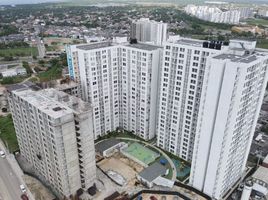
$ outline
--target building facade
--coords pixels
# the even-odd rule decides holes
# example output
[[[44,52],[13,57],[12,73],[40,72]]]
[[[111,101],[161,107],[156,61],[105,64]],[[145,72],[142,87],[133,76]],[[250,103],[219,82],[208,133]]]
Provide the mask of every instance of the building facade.
[[[203,84],[203,90],[200,101],[200,109],[197,123],[194,150],[192,161],[190,180],[190,185],[202,191],[215,199],[221,199],[226,193],[243,175],[246,169],[246,163],[261,106],[266,86],[267,80],[268,54],[256,51],[255,48],[256,42],[248,42],[236,40],[238,41],[231,41],[229,51],[216,55],[209,59],[208,64],[208,68],[205,72]]]
[[[146,140],[152,139],[155,135],[156,119],[156,111],[158,84],[159,68],[162,52],[162,47],[146,44],[116,44],[109,42],[102,42],[93,44],[76,46],[77,54],[77,60],[79,64],[79,79],[81,86],[82,96],[83,100],[91,103],[93,107],[93,112],[94,130],[95,138],[116,130],[118,128],[122,128],[135,134]]]
[[[134,21],[133,21],[131,25],[130,38],[134,39],[134,38],[141,42],[151,42],[151,43],[156,45],[160,45],[167,40],[167,24],[162,22],[157,22],[153,20],[149,20],[149,18],[141,18],[141,19]]]
[[[192,15],[198,18],[203,20],[212,22],[217,23],[236,24],[238,24],[240,20],[240,16],[241,12],[239,9],[225,10],[223,10],[217,7],[205,6],[187,5],[184,9],[184,11],[188,14]]]
[[[26,160],[33,167],[40,178],[48,183],[59,195],[68,197],[75,194],[81,188],[85,190],[92,186],[95,180],[96,176],[95,155],[92,125],[92,111],[90,105],[77,98],[54,89],[48,89],[36,91],[34,86],[22,85],[15,85],[8,88],[9,96],[9,103],[12,114],[18,142],[21,154]]]
[[[186,39],[181,38],[172,42],[168,42],[164,44],[163,59],[160,72],[159,101],[158,106],[157,137],[157,145],[166,150],[181,157],[186,160],[191,161],[194,145],[196,128],[199,109],[200,100],[202,92],[202,86],[207,65],[207,58],[212,55],[223,51],[228,47],[218,43],[219,44],[205,42],[200,40]]]

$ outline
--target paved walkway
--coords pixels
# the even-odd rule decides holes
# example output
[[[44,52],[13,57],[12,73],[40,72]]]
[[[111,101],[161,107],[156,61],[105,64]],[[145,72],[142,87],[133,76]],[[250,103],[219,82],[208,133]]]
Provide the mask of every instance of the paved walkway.
[[[171,180],[174,181],[176,181],[177,171],[175,165],[172,160],[171,160],[167,154],[160,149],[153,145],[147,142],[141,141],[137,139],[130,138],[120,137],[116,137],[117,139],[121,139],[133,141],[145,144],[147,146],[149,146],[154,149],[160,152],[166,159],[169,163],[173,171]]]

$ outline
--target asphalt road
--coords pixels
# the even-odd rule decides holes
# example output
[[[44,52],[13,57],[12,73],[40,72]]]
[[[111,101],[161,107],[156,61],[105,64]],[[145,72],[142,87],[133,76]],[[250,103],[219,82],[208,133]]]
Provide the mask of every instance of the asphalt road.
[[[20,197],[22,193],[20,189],[20,182],[18,178],[12,169],[7,159],[5,158],[1,158],[0,156],[0,200],[18,200],[22,199]]]
[[[45,56],[45,47],[43,43],[41,43],[41,41],[39,37],[36,38],[38,51],[39,53],[39,57],[42,58]]]

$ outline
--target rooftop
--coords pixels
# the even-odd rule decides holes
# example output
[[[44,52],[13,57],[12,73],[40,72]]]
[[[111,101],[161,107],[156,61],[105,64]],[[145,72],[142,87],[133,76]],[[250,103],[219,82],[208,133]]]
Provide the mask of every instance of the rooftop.
[[[183,39],[177,40],[176,43],[179,44],[185,45],[198,46],[202,47],[203,46],[203,42],[206,42],[201,40],[189,39],[185,38]]]
[[[138,175],[149,182],[151,182],[160,176],[164,175],[166,173],[167,169],[162,165],[156,162],[155,163],[146,168],[142,171]]]
[[[95,147],[97,152],[98,152],[102,154],[103,154],[103,152],[112,147],[118,144],[119,142],[120,144],[120,141],[114,138],[110,138],[112,139],[105,140],[97,144],[96,145]]]
[[[133,44],[128,44],[124,46],[129,47],[145,50],[150,51],[155,50],[161,48],[160,46],[157,46],[144,43],[137,43]]]
[[[242,55],[236,55],[232,53],[224,53],[213,57],[214,59],[225,60],[227,59],[233,62],[242,63],[250,63],[255,61],[262,57],[266,56],[268,55],[260,52],[254,52],[251,54],[247,54],[240,56]]]
[[[36,91],[31,88],[32,87],[26,87],[28,86],[18,84],[13,86],[12,90],[9,90],[9,92],[12,92],[19,96],[19,97],[48,115],[54,118],[59,118],[69,114],[75,113],[78,114],[83,113],[89,110],[91,106],[87,103],[76,97],[67,94],[63,92],[59,91],[55,89],[47,89]]]
[[[86,50],[90,50],[102,48],[106,47],[113,46],[111,42],[98,42],[100,43],[95,43],[84,45],[79,45],[78,44],[77,49]]]
[[[254,178],[260,180],[268,184],[268,168],[262,167],[264,166],[259,166],[255,173],[251,176]]]

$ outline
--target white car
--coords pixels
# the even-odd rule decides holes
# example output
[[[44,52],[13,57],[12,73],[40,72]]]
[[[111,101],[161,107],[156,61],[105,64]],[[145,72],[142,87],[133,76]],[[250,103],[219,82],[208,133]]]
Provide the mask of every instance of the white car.
[[[26,189],[24,185],[22,184],[21,183],[20,188],[23,194],[24,193],[26,192]]]
[[[4,151],[0,150],[0,156],[3,158],[7,157],[6,156]]]

